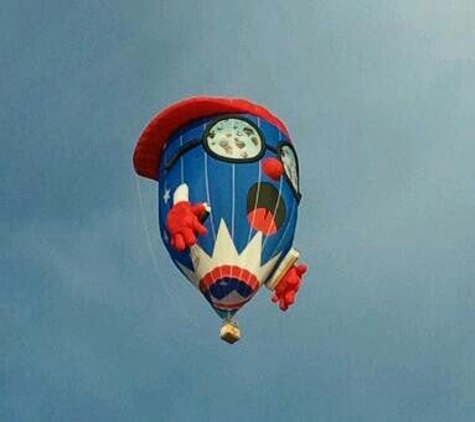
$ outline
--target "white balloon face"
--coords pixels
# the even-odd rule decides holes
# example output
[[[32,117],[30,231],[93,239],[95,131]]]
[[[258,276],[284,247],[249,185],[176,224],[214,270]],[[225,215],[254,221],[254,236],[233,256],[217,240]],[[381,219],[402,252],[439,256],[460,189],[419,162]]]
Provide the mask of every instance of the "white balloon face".
[[[231,161],[250,161],[258,158],[264,150],[264,143],[257,129],[247,121],[239,118],[227,118],[218,121],[210,127],[206,134],[205,142],[207,149],[220,158]]]
[[[298,167],[296,155],[292,147],[288,145],[283,145],[280,149],[280,157],[284,167],[285,172],[289,180],[293,186],[296,192],[299,192]]]

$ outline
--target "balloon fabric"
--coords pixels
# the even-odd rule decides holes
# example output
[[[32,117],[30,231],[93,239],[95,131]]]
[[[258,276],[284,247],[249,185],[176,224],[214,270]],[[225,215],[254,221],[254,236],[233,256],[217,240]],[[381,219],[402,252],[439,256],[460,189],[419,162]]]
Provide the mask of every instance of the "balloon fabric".
[[[222,338],[229,342],[239,339],[239,331],[232,318],[257,292],[264,283],[274,294],[272,298],[282,310],[286,310],[294,301],[307,266],[296,264],[299,254],[292,246],[301,196],[299,185],[299,167],[295,147],[284,124],[268,110],[247,100],[218,97],[196,97],[180,101],[165,109],[152,120],[139,139],[134,155],[134,166],[138,174],[158,181],[158,211],[161,236],[172,260],[185,277],[199,290],[219,316],[231,324]]]

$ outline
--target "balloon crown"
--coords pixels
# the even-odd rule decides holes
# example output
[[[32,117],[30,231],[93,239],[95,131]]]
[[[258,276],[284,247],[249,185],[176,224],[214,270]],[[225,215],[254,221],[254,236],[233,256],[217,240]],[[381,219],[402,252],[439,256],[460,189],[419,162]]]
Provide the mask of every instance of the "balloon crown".
[[[133,160],[135,171],[141,176],[156,180],[158,180],[159,165],[163,149],[171,136],[175,131],[194,120],[221,114],[251,114],[266,120],[275,126],[289,138],[288,130],[280,119],[264,107],[246,99],[212,96],[198,96],[181,100],[167,107],[157,114],[148,124],[140,136],[134,151]]]

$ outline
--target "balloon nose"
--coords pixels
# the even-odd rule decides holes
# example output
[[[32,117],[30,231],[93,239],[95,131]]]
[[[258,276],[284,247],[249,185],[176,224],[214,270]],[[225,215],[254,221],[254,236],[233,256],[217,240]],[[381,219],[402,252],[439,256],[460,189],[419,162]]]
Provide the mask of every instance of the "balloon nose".
[[[262,165],[262,169],[264,173],[265,174],[270,178],[274,180],[279,180],[279,178],[283,175],[284,171],[284,169],[282,164],[279,159],[273,158],[268,158],[263,161]]]

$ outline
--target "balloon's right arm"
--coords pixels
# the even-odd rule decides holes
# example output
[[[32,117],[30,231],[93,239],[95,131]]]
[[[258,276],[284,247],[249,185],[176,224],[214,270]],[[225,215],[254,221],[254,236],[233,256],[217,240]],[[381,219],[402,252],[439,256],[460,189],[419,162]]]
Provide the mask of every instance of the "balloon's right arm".
[[[289,269],[296,263],[300,255],[298,251],[292,248],[282,260],[270,279],[265,283],[266,287],[273,292]]]
[[[295,301],[295,297],[301,285],[303,276],[307,270],[307,266],[304,264],[297,265],[297,261],[299,257],[299,253],[295,249],[291,249],[281,262],[271,278],[266,282],[266,286],[274,293],[271,300],[279,305],[279,307],[282,311],[286,311]]]

